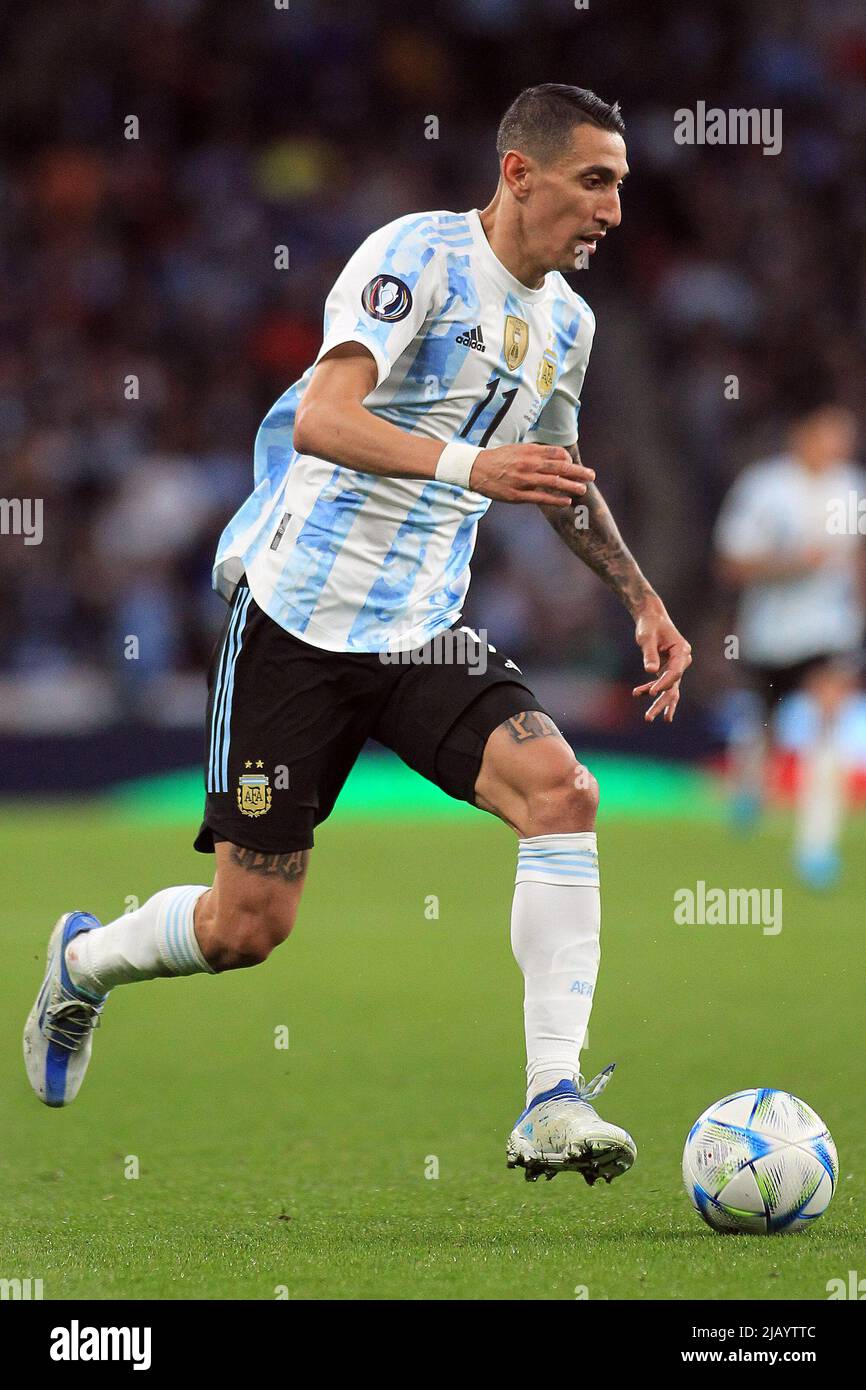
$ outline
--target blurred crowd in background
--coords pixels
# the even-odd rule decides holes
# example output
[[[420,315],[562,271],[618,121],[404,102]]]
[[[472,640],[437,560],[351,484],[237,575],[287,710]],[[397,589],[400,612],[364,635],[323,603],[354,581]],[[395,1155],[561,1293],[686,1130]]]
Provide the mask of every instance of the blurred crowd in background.
[[[702,657],[690,675],[692,700],[707,707],[730,676],[722,652],[729,602],[712,579],[711,532],[721,498],[742,465],[781,449],[791,409],[816,380],[863,417],[866,345],[866,12],[859,0],[807,0],[574,4],[569,0],[428,0],[428,4],[181,0],[35,0],[0,6],[0,496],[44,499],[43,543],[0,536],[0,722],[7,727],[68,728],[131,720],[199,724],[203,706],[203,671],[225,610],[209,585],[216,536],[251,486],[253,434],[269,405],[309,365],[320,343],[323,300],[346,259],[371,230],[408,211],[485,206],[496,184],[495,125],[520,88],[541,81],[576,82],[622,104],[632,173],[624,193],[622,225],[574,282],[599,319],[581,410],[581,446],[633,549]],[[616,728],[639,670],[628,617],[531,509],[495,505],[482,523],[466,617],[572,708],[575,721]],[[689,146],[674,142],[674,111],[704,100],[708,106],[782,108],[783,142],[778,156],[751,145]]]

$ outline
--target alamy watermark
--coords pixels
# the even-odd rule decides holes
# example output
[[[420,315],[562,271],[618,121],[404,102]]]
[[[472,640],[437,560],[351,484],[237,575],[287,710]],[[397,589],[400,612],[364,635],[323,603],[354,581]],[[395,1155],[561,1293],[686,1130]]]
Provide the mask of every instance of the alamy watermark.
[[[726,110],[708,106],[703,100],[696,102],[695,109],[681,108],[674,113],[674,142],[681,145],[743,145],[750,144],[762,146],[764,155],[778,155],[782,147],[782,110],[778,108],[736,108]]]
[[[705,881],[699,879],[694,888],[679,888],[674,893],[674,922],[679,925],[760,925],[764,935],[776,936],[782,929],[782,890],[778,888],[734,888],[708,887]]]
[[[857,1270],[848,1270],[847,1275],[847,1280],[841,1277],[831,1278],[825,1285],[829,1301],[838,1300],[849,1300],[862,1301],[866,1300],[866,1278],[860,1278]]]
[[[0,1278],[0,1301],[21,1301],[42,1300],[44,1296],[44,1287],[42,1278],[25,1277],[27,1278]]]
[[[826,529],[829,535],[866,535],[866,496],[861,496],[854,490],[849,490],[846,496],[830,498],[826,503]]]
[[[23,536],[25,545],[40,545],[43,538],[43,498],[0,498],[0,534]]]
[[[131,1362],[134,1370],[148,1370],[151,1365],[152,1331],[151,1327],[127,1326],[84,1326],[74,1318],[69,1325],[52,1328],[49,1355],[52,1361],[116,1361]]]
[[[383,664],[425,666],[443,666],[462,665],[466,667],[469,675],[482,675],[488,670],[488,653],[496,653],[496,648],[486,640],[488,636],[486,629],[477,630],[464,626],[438,634],[422,646],[403,650],[387,648],[379,652],[379,659]],[[507,659],[504,665],[520,673],[519,669],[513,661]]]

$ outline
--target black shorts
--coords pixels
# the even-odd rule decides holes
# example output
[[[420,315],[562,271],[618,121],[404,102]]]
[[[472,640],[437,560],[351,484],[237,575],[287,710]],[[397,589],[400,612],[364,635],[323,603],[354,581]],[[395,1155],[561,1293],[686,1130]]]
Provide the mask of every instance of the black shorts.
[[[749,663],[747,670],[750,684],[767,710],[795,691],[800,689],[811,674],[832,666],[852,664],[852,658],[844,653],[822,653],[785,666],[774,666]]]
[[[385,660],[377,653],[331,652],[309,645],[285,631],[259,608],[243,580],[235,594],[209,669],[205,765],[207,791],[204,818],[194,848],[212,853],[215,841],[222,840],[270,854],[312,848],[314,827],[326,819],[368,737],[397,753],[404,762],[452,796],[474,804],[474,788],[487,738],[496,727],[520,711],[543,709],[514,664],[459,627],[410,654]]]

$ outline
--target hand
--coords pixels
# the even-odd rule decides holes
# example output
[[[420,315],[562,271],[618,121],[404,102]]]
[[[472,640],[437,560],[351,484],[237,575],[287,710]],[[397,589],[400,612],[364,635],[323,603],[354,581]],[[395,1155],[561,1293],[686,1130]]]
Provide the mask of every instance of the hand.
[[[816,544],[807,547],[798,558],[795,554],[794,561],[795,565],[799,559],[802,566],[803,571],[810,573],[823,567],[834,555],[833,546]]]
[[[640,610],[637,618],[635,638],[642,651],[645,671],[658,673],[654,679],[633,689],[633,696],[650,695],[654,698],[644,717],[647,722],[652,722],[662,713],[666,722],[672,722],[679,699],[679,690],[681,678],[691,662],[691,647],[677,630],[660,601],[654,598]]]
[[[536,444],[518,444],[482,450],[475,458],[470,477],[469,489],[493,499],[514,503],[534,503],[565,507],[586,492],[587,486],[595,477],[594,471],[574,462],[565,448]]]
[[[826,543],[812,546],[808,548],[803,557],[803,564],[806,571],[812,573],[830,567],[845,569],[851,564],[852,551],[845,537],[832,536]]]

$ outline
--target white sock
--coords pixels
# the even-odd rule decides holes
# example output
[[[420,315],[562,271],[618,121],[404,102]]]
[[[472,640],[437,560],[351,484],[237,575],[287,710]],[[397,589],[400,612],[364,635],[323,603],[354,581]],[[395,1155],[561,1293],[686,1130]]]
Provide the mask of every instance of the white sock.
[[[824,854],[835,850],[840,834],[844,803],[844,770],[839,751],[835,724],[822,728],[814,743],[804,753],[797,812],[796,845],[798,853]]]
[[[767,728],[755,714],[748,714],[738,721],[729,744],[734,793],[754,799],[759,805],[764,800],[766,772],[768,757],[768,739]]]
[[[512,950],[525,978],[524,1010],[527,1059],[527,1102],[565,1077],[578,1078],[581,1052],[588,1024],[600,958],[600,894],[595,832],[541,835],[520,840],[511,929]]]
[[[90,994],[103,995],[118,984],[169,976],[183,976],[203,972],[214,973],[202,955],[194,930],[194,907],[199,897],[208,890],[202,885],[166,888],[154,895],[139,908],[98,929],[77,935],[66,949],[66,964],[73,982]]]

